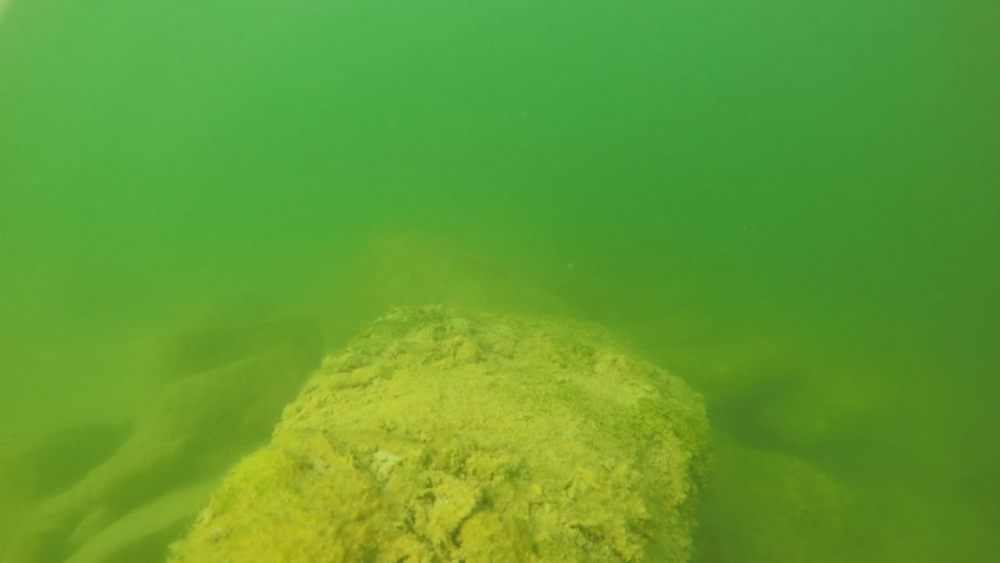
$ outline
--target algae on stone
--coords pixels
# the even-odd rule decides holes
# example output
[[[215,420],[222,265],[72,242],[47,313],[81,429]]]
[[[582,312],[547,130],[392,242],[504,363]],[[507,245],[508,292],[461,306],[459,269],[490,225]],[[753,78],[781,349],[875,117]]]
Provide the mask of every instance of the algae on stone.
[[[700,399],[681,380],[631,355],[602,329],[588,324],[455,311],[437,307],[396,309],[378,320],[338,354],[327,358],[294,402],[287,406],[270,444],[242,461],[227,477],[186,537],[172,546],[170,563],[282,561],[469,562],[517,561],[576,562],[646,561],[679,562],[690,560],[694,502],[706,465],[707,424]]]

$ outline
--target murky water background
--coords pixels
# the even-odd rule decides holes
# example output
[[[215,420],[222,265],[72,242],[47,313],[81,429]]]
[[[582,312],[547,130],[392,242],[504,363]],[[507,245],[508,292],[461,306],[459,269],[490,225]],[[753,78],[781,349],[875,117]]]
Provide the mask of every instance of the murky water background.
[[[704,561],[989,561],[1000,545],[992,532],[1000,521],[998,419],[1000,235],[1000,9],[990,2],[734,2],[310,2],[134,2],[19,0],[0,6],[0,429],[10,435],[82,422],[127,420],[133,408],[122,352],[139,340],[191,326],[305,313],[319,318],[334,349],[392,302],[424,300],[572,315],[605,323],[706,394],[719,445],[717,474],[705,504],[698,549]]]

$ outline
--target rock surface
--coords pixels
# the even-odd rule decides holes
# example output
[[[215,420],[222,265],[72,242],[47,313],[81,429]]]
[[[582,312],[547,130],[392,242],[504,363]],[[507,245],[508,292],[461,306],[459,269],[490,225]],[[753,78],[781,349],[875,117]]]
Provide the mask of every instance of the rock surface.
[[[287,406],[270,444],[247,457],[230,472],[186,537],[172,545],[170,563],[285,561],[290,562],[608,562],[631,561],[681,562],[690,560],[694,505],[707,461],[708,428],[701,399],[676,377],[631,355],[602,329],[587,324],[455,311],[436,307],[394,309],[353,340],[343,352],[327,358],[294,402]]]

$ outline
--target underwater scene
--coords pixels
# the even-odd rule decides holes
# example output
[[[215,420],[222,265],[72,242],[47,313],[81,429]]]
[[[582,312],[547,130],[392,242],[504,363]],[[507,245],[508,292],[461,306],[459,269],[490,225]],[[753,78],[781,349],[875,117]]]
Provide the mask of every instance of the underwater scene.
[[[1000,85],[1000,3],[981,0],[661,1],[255,0],[0,0],[0,563],[363,562],[657,562],[726,563],[995,561],[1000,550]]]

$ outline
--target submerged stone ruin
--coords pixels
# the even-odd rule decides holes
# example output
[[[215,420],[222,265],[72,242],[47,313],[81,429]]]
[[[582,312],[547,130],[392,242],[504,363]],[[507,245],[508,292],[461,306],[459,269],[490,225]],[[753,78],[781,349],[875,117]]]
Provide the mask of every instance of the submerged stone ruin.
[[[377,320],[341,352],[326,358],[293,402],[287,405],[269,443],[233,467],[184,538],[171,545],[168,563],[267,562],[593,562],[682,562],[690,560],[694,506],[707,466],[708,427],[701,398],[676,377],[634,356],[603,329],[589,324],[424,307],[396,309]]]

